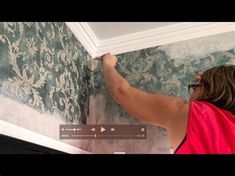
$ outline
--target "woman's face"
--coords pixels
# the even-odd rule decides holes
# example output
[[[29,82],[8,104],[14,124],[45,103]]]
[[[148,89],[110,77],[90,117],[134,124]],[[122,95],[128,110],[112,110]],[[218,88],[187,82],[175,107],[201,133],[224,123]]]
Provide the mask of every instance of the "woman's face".
[[[190,97],[191,102],[193,100],[197,100],[199,96],[201,88],[202,87],[195,87]]]
[[[192,88],[193,90],[191,94],[190,98],[191,102],[193,100],[197,100],[197,99],[199,96],[201,89],[201,88],[199,85],[198,87],[194,87]],[[200,84],[200,83],[202,72],[196,72],[195,77],[196,84]]]

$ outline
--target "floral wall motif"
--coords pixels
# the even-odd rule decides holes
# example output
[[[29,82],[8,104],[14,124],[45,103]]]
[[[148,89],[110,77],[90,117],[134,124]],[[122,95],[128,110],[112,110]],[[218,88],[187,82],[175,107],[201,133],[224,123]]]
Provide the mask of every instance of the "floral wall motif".
[[[126,53],[118,55],[117,56],[118,61],[116,67],[117,71],[125,78],[127,79],[131,86],[148,92],[174,96],[184,99],[189,99],[188,94],[187,85],[194,81],[194,73],[199,70],[203,71],[212,67],[224,64],[235,64],[235,31],[223,34],[211,36],[159,46]],[[165,129],[156,126],[148,125],[147,140],[96,140],[95,145],[95,153],[112,153],[116,151],[124,151],[128,153],[170,153],[170,146]],[[129,124],[144,123],[127,114],[117,103],[112,100],[105,87],[102,66],[100,62],[99,68],[94,74],[93,84],[94,90],[91,101],[94,105],[94,123],[106,124]]]
[[[0,27],[0,94],[27,105],[42,113],[52,114],[56,113],[60,115],[66,123],[86,123],[86,118],[88,114],[88,95],[87,97],[89,73],[86,70],[86,60],[90,57],[87,52],[64,23],[60,22],[29,22],[25,23],[19,22],[1,22]]]
[[[0,26],[0,118],[51,137],[58,139],[58,127],[60,123],[87,124],[145,124],[127,113],[118,104],[113,101],[105,87],[101,61],[97,70],[91,72],[86,69],[86,60],[91,58],[84,48],[67,27],[65,23],[59,22],[54,23],[48,22],[9,23],[3,22]],[[186,99],[188,98],[187,89],[187,84],[192,82],[195,71],[208,69],[214,66],[225,64],[235,64],[235,32],[231,32],[222,34],[174,43],[130,52],[117,55],[118,61],[116,66],[117,70],[123,77],[127,79],[130,85],[142,90],[153,93],[176,96]],[[123,151],[127,153],[170,153],[170,146],[166,130],[160,127],[147,124],[147,140],[81,140],[63,141],[94,153],[110,153]]]

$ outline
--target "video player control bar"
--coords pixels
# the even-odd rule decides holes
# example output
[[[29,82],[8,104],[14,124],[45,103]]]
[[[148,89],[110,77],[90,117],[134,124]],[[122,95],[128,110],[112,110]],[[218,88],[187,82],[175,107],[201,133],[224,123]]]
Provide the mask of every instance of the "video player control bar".
[[[60,139],[146,139],[147,135],[147,126],[145,125],[110,125],[104,124],[106,125],[60,125],[59,129]]]

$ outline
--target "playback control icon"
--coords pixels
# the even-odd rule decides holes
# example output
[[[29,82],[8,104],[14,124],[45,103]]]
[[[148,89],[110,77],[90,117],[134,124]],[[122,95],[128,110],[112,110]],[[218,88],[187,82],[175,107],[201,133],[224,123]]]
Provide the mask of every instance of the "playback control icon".
[[[60,139],[146,139],[147,137],[147,126],[145,125],[109,125],[106,124],[102,125],[60,125],[59,130],[60,135]]]

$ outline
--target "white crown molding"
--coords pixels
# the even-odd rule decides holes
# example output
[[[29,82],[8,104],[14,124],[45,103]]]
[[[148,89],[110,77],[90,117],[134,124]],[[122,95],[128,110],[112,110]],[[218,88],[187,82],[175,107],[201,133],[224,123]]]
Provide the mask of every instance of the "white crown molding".
[[[66,22],[66,24],[74,34],[76,37],[81,43],[87,51],[92,57],[95,57],[99,43],[99,41],[98,40],[89,26],[86,22]]]
[[[119,54],[136,50],[153,47],[157,46],[186,40],[218,34],[235,30],[235,23],[231,22],[184,22],[180,23],[149,30],[139,32],[121,36],[105,40],[99,41],[95,36],[88,24],[84,22],[82,23],[77,22],[75,23],[66,23],[70,28],[75,35],[87,50],[89,54],[93,57],[99,56],[105,53],[110,52],[113,54]]]
[[[50,148],[67,153],[72,154],[88,154],[90,153],[86,151],[68,144],[59,141],[32,131],[15,125],[11,123],[1,120],[0,121],[0,134],[2,134],[8,136],[25,141],[40,145],[46,147]]]

